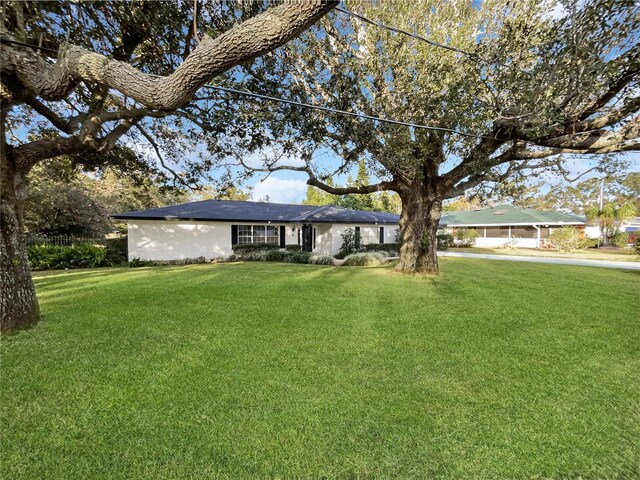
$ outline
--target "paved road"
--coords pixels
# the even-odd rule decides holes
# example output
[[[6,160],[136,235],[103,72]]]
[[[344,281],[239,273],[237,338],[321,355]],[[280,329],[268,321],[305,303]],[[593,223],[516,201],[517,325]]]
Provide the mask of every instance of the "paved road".
[[[587,260],[571,258],[559,258],[543,257],[523,256],[503,255],[466,253],[458,252],[442,251],[437,254],[444,257],[457,257],[483,259],[539,263],[572,265],[597,267],[606,268],[614,268],[632,270],[640,270],[640,262],[605,261],[603,260]]]

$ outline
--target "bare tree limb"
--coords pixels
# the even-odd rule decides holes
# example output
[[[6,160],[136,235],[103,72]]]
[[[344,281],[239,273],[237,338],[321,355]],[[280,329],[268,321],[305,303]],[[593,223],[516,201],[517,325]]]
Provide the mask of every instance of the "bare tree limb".
[[[136,124],[135,127],[143,136],[153,148],[163,168],[171,173],[175,180],[184,186],[192,190],[196,190],[193,185],[191,185],[182,178],[177,172],[167,165],[164,159],[159,147],[151,135],[147,133],[145,129],[140,125]]]

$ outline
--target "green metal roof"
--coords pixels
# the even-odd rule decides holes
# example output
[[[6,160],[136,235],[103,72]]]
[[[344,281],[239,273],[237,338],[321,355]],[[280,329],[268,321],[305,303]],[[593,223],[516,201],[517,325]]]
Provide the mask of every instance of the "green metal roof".
[[[471,226],[494,225],[548,225],[571,224],[585,224],[585,218],[571,214],[550,210],[543,211],[526,208],[521,208],[508,204],[504,204],[486,208],[473,210],[449,212],[443,215],[439,225],[446,226]]]

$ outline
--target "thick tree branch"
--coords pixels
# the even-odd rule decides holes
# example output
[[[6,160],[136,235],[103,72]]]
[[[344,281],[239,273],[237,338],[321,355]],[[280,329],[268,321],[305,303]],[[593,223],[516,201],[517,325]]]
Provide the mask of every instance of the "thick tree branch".
[[[167,110],[175,109],[189,101],[198,89],[213,77],[236,65],[272,50],[294,38],[319,18],[336,6],[336,1],[302,1],[288,2],[273,8],[242,23],[214,39],[206,36],[174,73],[166,77],[158,77],[143,73],[127,63],[121,62],[70,44],[61,46],[56,64],[49,64],[38,54],[30,50],[3,45],[1,58],[3,74],[15,76],[23,86],[35,94],[44,98],[54,100],[63,98],[80,81],[93,81],[117,90],[148,107]]]
[[[25,92],[22,97],[27,105],[51,122],[56,128],[65,133],[69,134],[73,133],[74,129],[68,120],[60,116],[48,107],[39,101],[34,96],[27,92]]]
[[[394,191],[398,188],[398,184],[395,182],[381,182],[374,184],[360,186],[344,187],[338,187],[327,184],[319,180],[313,173],[308,171],[309,177],[306,184],[319,188],[324,191],[335,195],[356,194],[365,194],[390,190]]]

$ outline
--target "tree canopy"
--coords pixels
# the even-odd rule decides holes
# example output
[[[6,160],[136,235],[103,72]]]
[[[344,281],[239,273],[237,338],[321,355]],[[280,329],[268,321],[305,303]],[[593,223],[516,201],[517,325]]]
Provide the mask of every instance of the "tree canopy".
[[[640,128],[638,87],[640,14],[638,4],[611,0],[560,3],[554,2],[524,1],[506,5],[501,1],[425,1],[409,3],[349,2],[349,8],[373,22],[335,11],[299,38],[273,54],[269,65],[253,65],[239,82],[244,88],[301,102],[371,116],[409,121],[418,127],[406,127],[364,118],[265,102],[258,112],[253,103],[239,102],[243,113],[235,118],[254,127],[250,134],[235,135],[229,126],[226,147],[216,143],[222,159],[243,157],[237,150],[255,151],[265,142],[277,143],[285,154],[299,157],[304,164],[289,165],[289,169],[306,173],[309,184],[336,195],[392,190],[399,194],[403,203],[400,271],[436,273],[435,236],[443,202],[483,183],[499,182],[542,169],[568,175],[567,160],[576,155],[594,155],[640,150]],[[372,181],[366,185],[331,186],[326,179],[352,170],[364,159]],[[288,167],[270,156],[258,167],[240,163],[251,170],[277,171]],[[338,165],[326,161],[321,151],[330,149],[341,159]],[[404,35],[378,24],[397,26],[418,35]]]
[[[38,318],[37,302],[29,270],[24,239],[24,203],[27,196],[26,175],[40,162],[63,155],[69,155],[74,163],[97,168],[130,160],[123,152],[144,144],[148,153],[134,156],[140,166],[157,173],[166,172],[180,183],[190,184],[201,178],[208,169],[207,155],[198,150],[205,129],[209,135],[235,115],[232,108],[220,110],[214,119],[200,113],[204,110],[196,96],[212,78],[219,75],[233,77],[232,69],[240,64],[251,64],[255,59],[293,39],[334,7],[335,1],[301,1],[270,6],[266,3],[223,2],[91,2],[6,1],[2,3],[0,109],[0,178],[2,190],[0,260],[2,285],[0,326],[3,330],[36,322]]]

